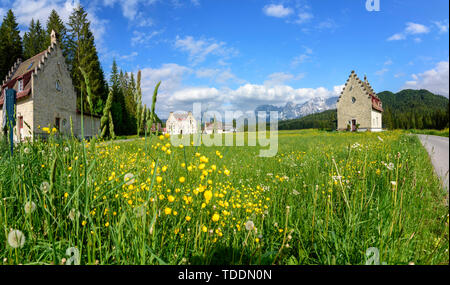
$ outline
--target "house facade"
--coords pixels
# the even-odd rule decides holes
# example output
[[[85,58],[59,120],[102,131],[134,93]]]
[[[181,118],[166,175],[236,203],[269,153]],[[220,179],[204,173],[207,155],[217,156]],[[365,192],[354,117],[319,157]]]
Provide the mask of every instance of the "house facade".
[[[354,71],[352,71],[337,102],[337,130],[364,131],[374,131],[372,132],[382,131],[382,111],[383,113],[382,103],[367,80],[366,76],[364,77],[364,81],[360,80]]]
[[[169,116],[166,122],[166,132],[170,134],[192,134],[197,133],[197,122],[191,112],[185,113],[178,113],[170,112]]]
[[[208,134],[220,134],[224,132],[224,130],[221,122],[206,122],[205,124],[203,133]]]
[[[72,121],[72,126],[73,134],[80,139],[81,135],[81,113],[77,110],[76,95],[72,82],[70,74],[65,63],[65,59],[58,43],[55,32],[51,32],[51,44],[47,49],[23,62],[19,59],[12,68],[0,87],[0,126],[3,126],[4,99],[5,89],[16,89],[16,125],[14,131],[14,141],[20,141],[38,136],[46,137],[48,134],[41,129],[45,127],[57,128],[59,133],[65,135],[71,135],[71,130],[70,121]],[[100,130],[100,117],[84,114],[84,137],[91,137],[99,134]]]

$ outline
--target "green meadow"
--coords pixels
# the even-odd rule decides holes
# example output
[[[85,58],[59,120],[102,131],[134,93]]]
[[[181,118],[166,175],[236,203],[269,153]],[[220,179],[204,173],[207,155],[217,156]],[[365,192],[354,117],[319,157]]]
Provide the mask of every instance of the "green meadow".
[[[171,145],[169,136],[152,136],[120,142],[82,141],[52,137],[47,141],[18,145],[12,158],[4,144],[0,150],[0,262],[4,264],[285,264],[291,265],[328,264],[449,264],[449,214],[445,191],[434,173],[428,155],[416,136],[397,131],[377,133],[348,133],[304,130],[300,131],[279,131],[278,136],[278,151],[275,157],[258,157],[260,146],[184,146]]]

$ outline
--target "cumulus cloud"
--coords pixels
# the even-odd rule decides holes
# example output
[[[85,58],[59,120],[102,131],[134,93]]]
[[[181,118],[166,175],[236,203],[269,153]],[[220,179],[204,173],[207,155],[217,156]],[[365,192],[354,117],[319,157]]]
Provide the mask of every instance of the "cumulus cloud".
[[[449,20],[447,19],[448,20],[439,21],[435,21],[433,22],[436,26],[438,29],[440,34],[445,33],[447,33],[449,30]]]
[[[289,73],[281,72],[276,72],[278,73],[273,73],[269,75],[267,80],[264,83],[264,85],[269,86],[274,86],[283,85],[288,82],[295,80],[299,80],[303,78],[306,74],[302,73],[295,75]]]
[[[237,54],[237,50],[233,48],[227,47],[226,43],[217,41],[214,39],[196,39],[191,36],[187,36],[183,38],[177,35],[174,47],[182,51],[187,52],[189,56],[189,60],[195,65],[204,61],[205,61],[208,56],[213,55],[218,56],[222,58],[228,58],[233,56]]]
[[[210,79],[215,82],[222,85],[230,83],[233,83],[242,84],[246,81],[239,78],[232,72],[230,68],[226,69],[212,68],[201,68],[195,71],[195,73],[197,78],[205,78]]]
[[[406,39],[408,35],[417,35],[426,34],[430,32],[430,29],[426,26],[421,24],[410,22],[408,22],[403,32],[394,34],[387,39],[389,41],[395,41],[402,40]]]
[[[313,14],[312,14],[308,12],[302,12],[298,14],[298,18],[295,21],[295,23],[300,24],[302,24],[309,21],[314,17]]]
[[[263,7],[263,11],[265,15],[273,17],[282,18],[286,17],[292,14],[293,12],[293,10],[291,8],[285,7],[281,4],[275,5],[277,4],[271,4]]]
[[[49,15],[52,10],[56,10],[64,22],[68,22],[70,14],[72,13],[73,9],[77,7],[79,3],[79,0],[17,0],[13,2],[12,7],[18,23],[20,25],[28,27],[28,26],[32,19],[39,20],[41,24],[45,25]]]
[[[449,60],[437,63],[435,67],[422,73],[418,74],[412,74],[412,80],[408,81],[404,84],[403,89],[426,89],[434,93],[448,97],[449,97]]]
[[[104,5],[110,7],[112,7],[117,4],[120,5],[122,11],[122,15],[129,20],[131,20],[135,19],[135,18],[138,13],[140,4],[141,5],[150,5],[156,2],[158,0],[103,0]]]
[[[161,96],[166,96],[181,88],[182,86],[183,76],[184,76],[192,72],[192,70],[186,67],[173,63],[163,64],[160,68],[145,68],[141,69],[141,87],[143,95],[143,101],[147,103],[151,102],[153,91],[157,83],[160,81],[162,82],[160,88]]]

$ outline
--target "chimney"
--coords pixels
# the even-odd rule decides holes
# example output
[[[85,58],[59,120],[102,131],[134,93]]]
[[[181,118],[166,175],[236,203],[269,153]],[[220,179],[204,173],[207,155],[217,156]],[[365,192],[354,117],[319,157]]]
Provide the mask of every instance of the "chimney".
[[[53,29],[51,32],[51,44],[56,44],[57,42],[57,35],[55,31]]]

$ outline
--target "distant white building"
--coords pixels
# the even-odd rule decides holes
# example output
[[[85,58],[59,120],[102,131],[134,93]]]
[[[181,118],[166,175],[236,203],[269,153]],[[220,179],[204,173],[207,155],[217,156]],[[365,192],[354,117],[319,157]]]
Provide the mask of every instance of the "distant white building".
[[[193,116],[191,112],[185,113],[179,114],[181,113],[176,113],[170,112],[169,118],[167,119],[166,124],[166,132],[170,134],[193,134],[197,132],[197,122],[195,118]]]
[[[204,132],[206,134],[214,134],[218,133],[219,134],[223,133],[223,127],[221,122],[212,122],[208,123],[205,123]]]
[[[225,123],[224,125],[223,132],[226,133],[232,133],[236,132],[236,128],[233,127],[233,123]]]

